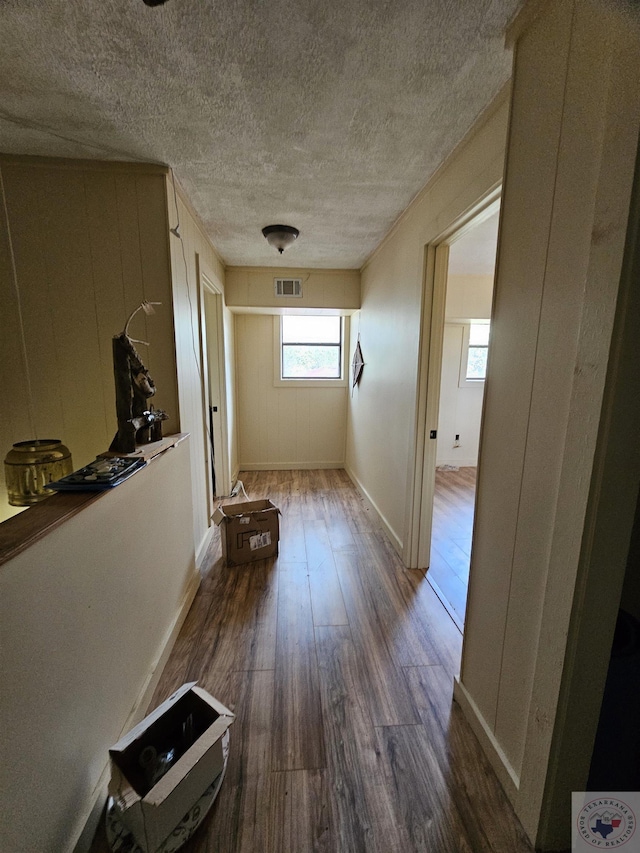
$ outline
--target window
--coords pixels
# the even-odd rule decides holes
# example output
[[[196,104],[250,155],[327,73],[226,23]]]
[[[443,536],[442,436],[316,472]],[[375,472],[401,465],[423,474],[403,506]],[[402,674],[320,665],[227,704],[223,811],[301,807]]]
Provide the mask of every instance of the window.
[[[286,315],[281,317],[281,340],[280,379],[285,380],[341,380],[343,376],[343,323],[341,317],[313,315],[297,316]]]
[[[487,358],[490,328],[489,322],[472,322],[464,326],[463,343],[459,387],[477,384],[484,381],[486,377]]]

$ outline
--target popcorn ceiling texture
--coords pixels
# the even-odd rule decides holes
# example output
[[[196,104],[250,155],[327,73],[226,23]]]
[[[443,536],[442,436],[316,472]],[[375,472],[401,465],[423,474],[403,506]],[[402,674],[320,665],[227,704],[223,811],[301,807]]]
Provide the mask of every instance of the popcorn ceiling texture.
[[[173,0],[153,9],[139,0],[0,0],[0,152],[161,162],[172,166],[226,264],[358,268],[399,215],[464,135],[509,77],[511,57],[504,47],[503,29],[521,4],[519,0],[370,0]],[[301,238],[280,258],[259,233],[264,225],[283,222],[300,228]]]

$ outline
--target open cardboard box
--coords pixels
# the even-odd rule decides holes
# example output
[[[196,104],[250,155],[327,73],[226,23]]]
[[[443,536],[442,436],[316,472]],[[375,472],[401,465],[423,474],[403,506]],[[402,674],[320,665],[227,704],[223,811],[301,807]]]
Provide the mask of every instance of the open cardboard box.
[[[181,821],[184,816],[224,768],[228,749],[228,729],[235,717],[233,713],[193,682],[185,684],[110,749],[111,767],[110,794],[114,799],[115,809],[121,821],[133,834],[138,844],[145,853],[154,853]],[[150,780],[148,755],[161,754],[171,748],[176,749],[177,759],[154,785]]]
[[[222,551],[229,566],[234,566],[253,561],[269,558],[278,554],[279,527],[279,510],[269,499],[219,506],[213,514],[213,522],[221,528]]]

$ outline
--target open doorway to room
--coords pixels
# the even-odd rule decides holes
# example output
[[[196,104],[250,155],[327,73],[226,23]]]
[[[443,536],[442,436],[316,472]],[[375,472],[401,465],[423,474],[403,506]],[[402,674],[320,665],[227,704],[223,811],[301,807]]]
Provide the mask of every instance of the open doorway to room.
[[[204,459],[207,472],[207,486],[209,514],[213,514],[216,496],[227,495],[231,488],[228,459],[228,443],[226,409],[226,386],[224,344],[223,304],[221,292],[214,283],[213,278],[200,269],[200,361],[204,368],[201,377],[202,406],[204,422]]]
[[[406,566],[422,569],[459,629],[463,631],[475,504],[475,471],[477,466],[484,382],[482,375],[488,354],[501,187],[496,186],[436,239],[425,246],[424,297],[422,310],[415,454],[403,558]]]
[[[458,626],[462,631],[466,606],[475,500],[476,473],[489,341],[499,213],[497,209],[489,215],[484,214],[449,239],[439,394],[436,448],[436,467],[428,580]]]

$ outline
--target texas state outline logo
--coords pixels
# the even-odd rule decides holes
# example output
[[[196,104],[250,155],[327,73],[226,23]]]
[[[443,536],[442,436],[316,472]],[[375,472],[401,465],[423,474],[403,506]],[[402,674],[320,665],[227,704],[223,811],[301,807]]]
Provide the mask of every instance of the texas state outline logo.
[[[579,802],[574,801],[574,816],[577,808],[577,815],[575,819],[574,842],[573,850],[595,849],[614,850],[622,847],[628,843],[634,835],[636,828],[636,818],[634,810],[628,802],[614,794],[598,794],[588,793],[573,795],[579,797]],[[628,799],[637,799],[637,794],[630,793]],[[589,796],[589,802],[584,801]]]

